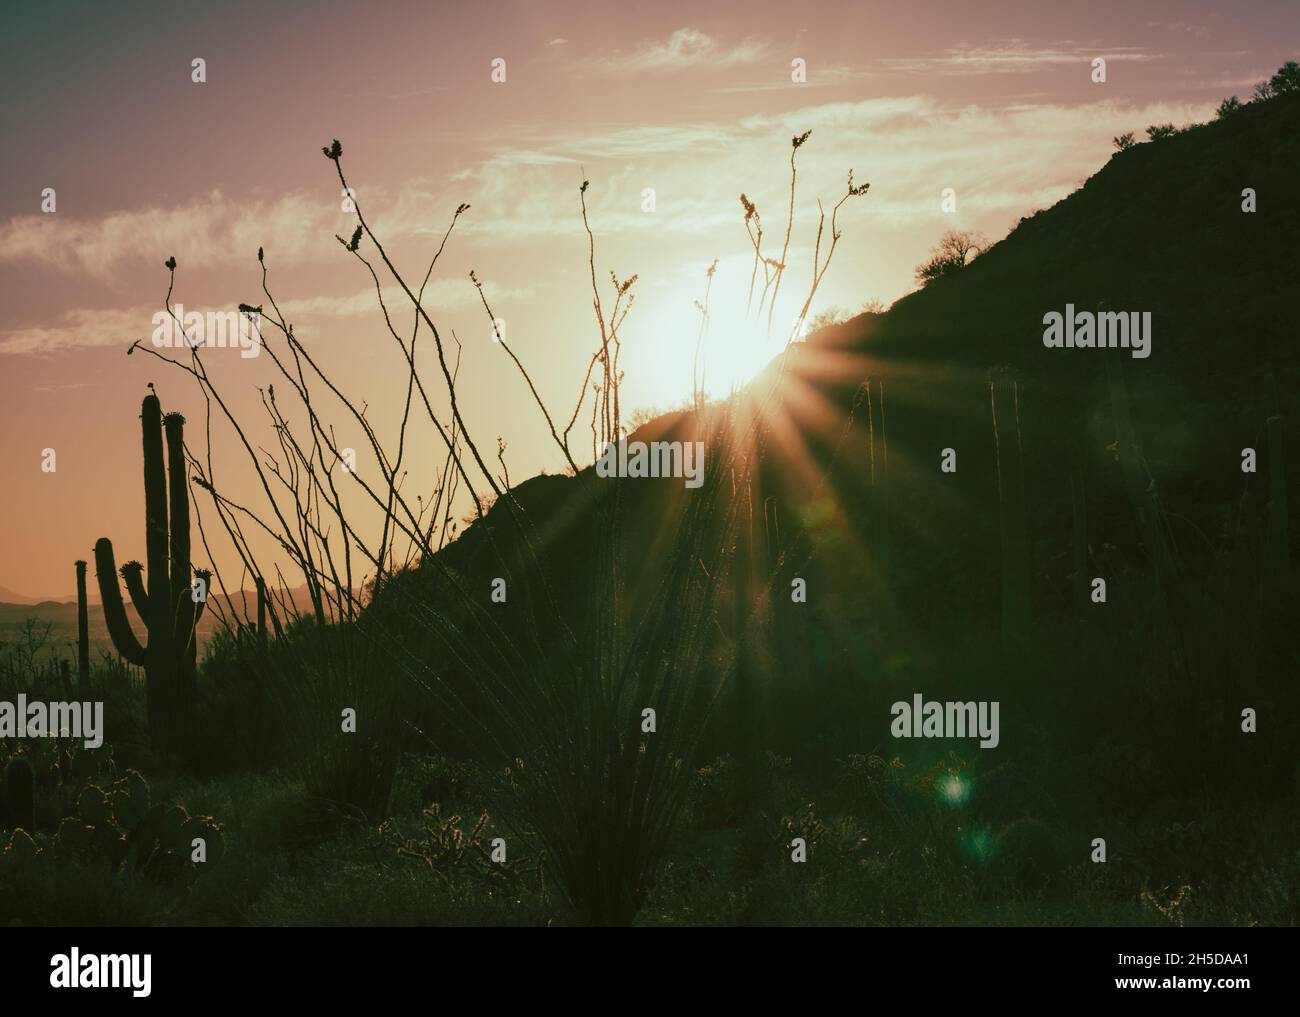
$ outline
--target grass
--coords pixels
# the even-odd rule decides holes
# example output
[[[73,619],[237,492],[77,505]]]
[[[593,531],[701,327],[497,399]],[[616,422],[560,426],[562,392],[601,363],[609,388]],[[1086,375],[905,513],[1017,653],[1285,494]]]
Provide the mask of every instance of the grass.
[[[842,761],[842,778],[821,796],[790,760],[769,759],[772,777],[764,856],[752,870],[740,862],[744,839],[739,824],[719,825],[716,805],[727,770],[725,760],[701,769],[692,781],[689,806],[636,924],[656,926],[696,925],[1235,926],[1295,924],[1300,873],[1300,824],[1294,807],[1263,810],[1225,796],[1207,795],[1191,814],[1179,801],[1159,802],[1131,821],[1098,820],[1111,834],[1107,864],[1088,862],[1090,830],[1069,824],[1044,826],[1063,846],[1059,868],[1037,883],[1022,864],[999,869],[1000,827],[981,818],[999,811],[978,785],[967,805],[953,810],[928,793],[927,774],[863,758]],[[273,774],[158,785],[169,797],[224,818],[226,856],[181,898],[147,880],[89,864],[45,868],[5,893],[4,919],[53,925],[510,925],[544,926],[582,923],[582,918],[549,880],[505,892],[454,866],[442,872],[394,852],[376,829],[345,820],[323,829],[300,780]],[[413,830],[433,820],[491,812],[493,776],[439,757],[410,756],[395,792],[395,824]],[[793,828],[810,836],[809,862],[791,863],[786,841]],[[973,849],[970,831],[991,830],[987,855]]]

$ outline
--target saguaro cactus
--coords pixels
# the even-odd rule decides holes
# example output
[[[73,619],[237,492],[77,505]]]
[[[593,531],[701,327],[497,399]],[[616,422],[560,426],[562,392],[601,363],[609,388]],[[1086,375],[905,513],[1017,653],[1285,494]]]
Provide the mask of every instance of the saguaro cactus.
[[[190,593],[191,578],[188,491],[183,435],[184,418],[175,412],[163,418],[157,397],[151,394],[141,404],[146,512],[147,589],[142,574],[144,566],[135,561],[126,563],[120,571],[135,609],[147,628],[148,644],[141,644],[130,627],[119,586],[111,540],[102,537],[95,545],[96,572],[108,630],[118,653],[133,665],[145,667],[150,741],[158,750],[181,744],[186,704],[192,701],[196,658],[195,629],[205,601],[195,602]],[[163,469],[163,430],[168,450],[168,470]]]
[[[89,688],[89,674],[90,670],[89,657],[88,614],[86,575],[87,561],[80,560],[75,563],[76,571],[78,614],[78,670],[79,692],[84,696]]]

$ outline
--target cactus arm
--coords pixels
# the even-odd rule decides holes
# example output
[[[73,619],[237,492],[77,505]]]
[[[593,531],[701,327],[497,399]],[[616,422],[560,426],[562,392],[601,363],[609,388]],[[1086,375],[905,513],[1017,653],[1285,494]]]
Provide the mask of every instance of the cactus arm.
[[[201,617],[206,607],[207,597],[211,595],[212,571],[204,569],[196,569],[194,572],[195,577],[203,580],[205,595],[204,599],[195,604],[194,609],[194,623],[196,628]]]
[[[101,538],[95,545],[94,553],[96,572],[105,618],[111,639],[119,654],[132,665],[143,666],[145,662],[145,650],[132,630],[127,616],[118,581],[111,541],[107,538]]]
[[[210,595],[211,579],[212,574],[209,570],[193,569],[194,578],[202,578],[205,590],[205,598],[197,602],[193,601],[192,587],[184,587],[184,602],[178,606],[177,650],[184,665],[189,668],[186,678],[187,684],[192,673],[196,675],[197,663],[197,629],[206,605],[206,596]]]
[[[143,565],[137,561],[131,561],[124,564],[119,571],[126,585],[132,603],[141,621],[147,626],[149,622],[148,596],[142,577]]]

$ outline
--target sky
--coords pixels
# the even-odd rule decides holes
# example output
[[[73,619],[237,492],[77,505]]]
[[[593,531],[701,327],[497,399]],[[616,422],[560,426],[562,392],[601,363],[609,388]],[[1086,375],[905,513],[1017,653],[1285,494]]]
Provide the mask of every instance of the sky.
[[[0,139],[0,450],[8,467],[0,500],[0,588],[31,596],[69,596],[74,566],[102,535],[113,538],[118,561],[145,556],[139,404],[153,382],[165,408],[187,415],[190,445],[203,445],[204,401],[191,378],[129,346],[150,341],[169,288],[168,257],[178,260],[172,302],[200,312],[263,303],[261,246],[272,296],[313,356],[365,410],[380,437],[396,443],[406,378],[367,269],[339,245],[357,223],[322,147],[339,138],[354,199],[404,277],[418,286],[459,204],[469,203],[437,263],[423,301],[441,331],[462,344],[458,393],[466,423],[489,445],[501,438],[512,482],[565,467],[524,381],[499,345],[468,272],[475,271],[508,342],[557,416],[568,419],[599,336],[578,190],[584,179],[601,300],[612,301],[611,275],[638,278],[622,337],[623,409],[670,409],[688,400],[708,267],[716,260],[704,357],[709,394],[724,395],[779,351],[809,287],[820,200],[827,209],[844,195],[848,172],[871,189],[840,209],[841,238],[811,309],[855,312],[874,299],[887,305],[914,288],[914,268],[946,229],[977,230],[997,241],[1023,216],[1060,201],[1107,161],[1113,136],[1154,123],[1206,121],[1225,95],[1242,95],[1300,51],[1300,10],[1294,2],[886,3],[660,3],[8,3],[2,13]],[[787,276],[771,330],[745,308],[753,254],[738,196],[752,198],[778,248],[789,202],[791,137],[804,131]],[[259,392],[278,377],[269,357],[211,348],[204,362],[254,436],[269,442]],[[213,425],[214,473],[232,498],[260,497],[248,462],[218,421]],[[430,487],[441,447],[431,431],[411,435],[409,492]],[[414,310],[389,277],[383,299],[408,334]],[[1105,81],[1093,81],[1095,59],[1105,59]]]

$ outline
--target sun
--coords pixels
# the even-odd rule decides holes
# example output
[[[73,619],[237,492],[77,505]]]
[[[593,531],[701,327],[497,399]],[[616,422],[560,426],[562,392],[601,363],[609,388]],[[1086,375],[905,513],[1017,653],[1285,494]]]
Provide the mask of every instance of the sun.
[[[690,402],[694,385],[701,384],[707,399],[721,399],[747,384],[783,351],[793,336],[796,342],[806,336],[806,323],[796,337],[795,324],[800,307],[795,298],[779,300],[769,319],[767,307],[757,313],[757,294],[750,300],[748,267],[729,280],[719,271],[709,294],[707,321],[702,312],[703,282],[692,280],[644,294],[626,328],[622,360],[627,370],[628,389],[637,405],[651,405],[666,409]]]

